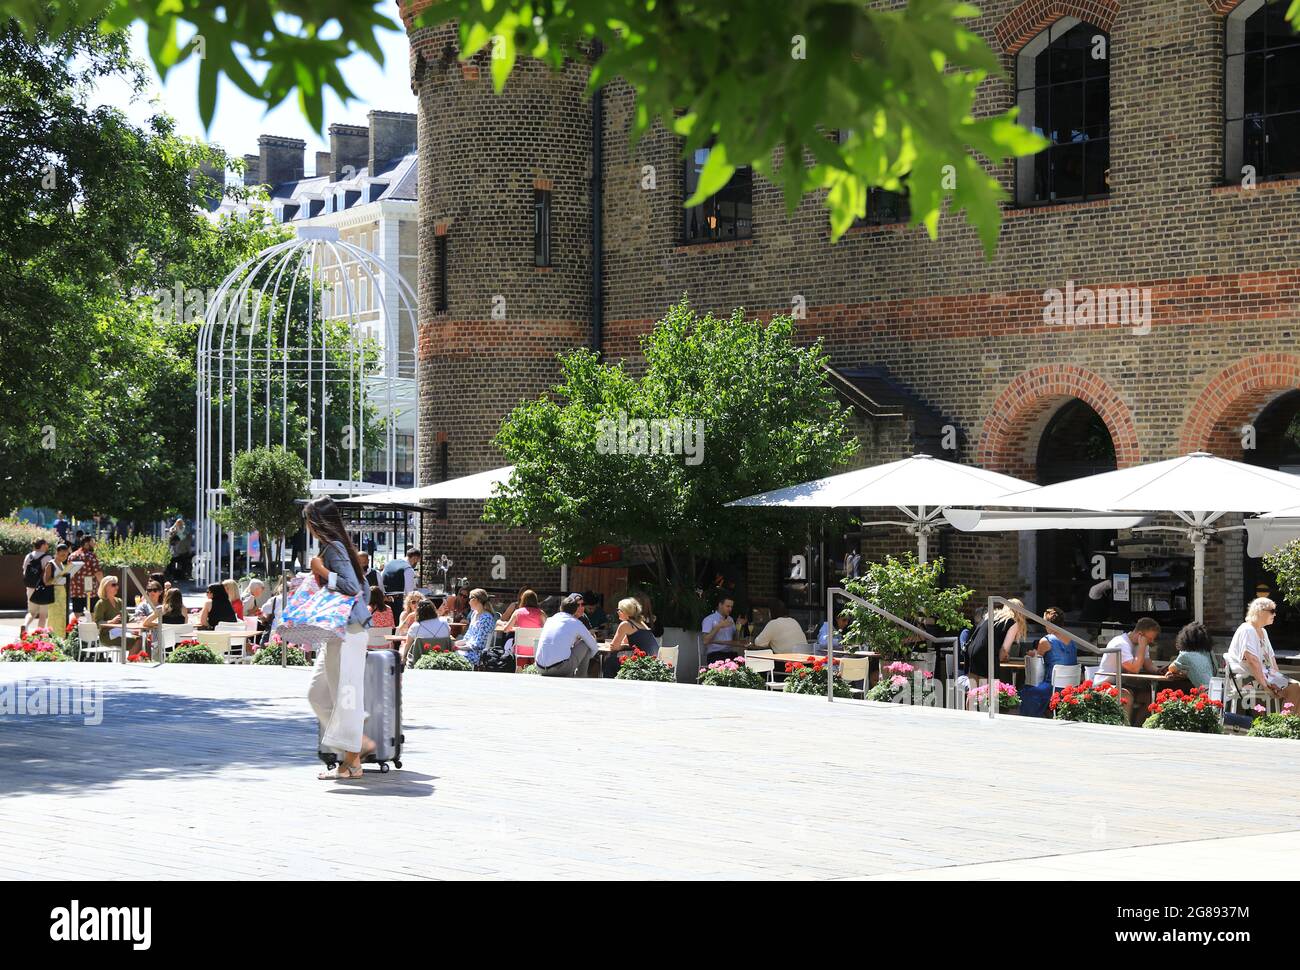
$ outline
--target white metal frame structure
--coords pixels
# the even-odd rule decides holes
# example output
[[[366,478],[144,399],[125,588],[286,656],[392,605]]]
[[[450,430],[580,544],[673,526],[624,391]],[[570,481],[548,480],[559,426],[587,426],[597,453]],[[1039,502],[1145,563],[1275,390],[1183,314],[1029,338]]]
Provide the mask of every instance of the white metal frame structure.
[[[397,415],[400,405],[412,407],[418,382],[417,297],[399,273],[366,249],[342,240],[334,227],[303,227],[294,239],[272,245],[236,268],[221,284],[207,308],[198,340],[195,521],[195,580],[202,583],[214,582],[221,572],[220,553],[224,533],[212,516],[224,503],[223,484],[238,453],[257,447],[289,446],[289,391],[305,389],[307,426],[305,462],[313,479],[326,480],[327,405],[335,394],[347,395],[347,426],[362,428],[368,404],[386,416],[385,456],[386,488],[396,486]],[[379,375],[364,375],[359,341],[364,333],[357,289],[363,278],[377,305],[384,353]],[[358,434],[347,441],[347,478],[339,484],[358,486],[348,494],[364,490],[360,478],[365,469],[365,441]],[[307,334],[302,346],[291,345],[290,312],[298,286],[307,289]],[[342,320],[350,331],[346,365],[329,364],[329,328]],[[397,284],[397,306],[390,306],[379,280],[386,275]],[[399,335],[403,323],[411,329],[410,351],[402,353]],[[254,429],[254,394],[263,404],[262,428]],[[230,572],[233,576],[235,537],[230,536]],[[279,400],[279,428],[271,415]],[[323,304],[328,297],[335,312],[328,314]],[[419,453],[417,420],[415,454]]]

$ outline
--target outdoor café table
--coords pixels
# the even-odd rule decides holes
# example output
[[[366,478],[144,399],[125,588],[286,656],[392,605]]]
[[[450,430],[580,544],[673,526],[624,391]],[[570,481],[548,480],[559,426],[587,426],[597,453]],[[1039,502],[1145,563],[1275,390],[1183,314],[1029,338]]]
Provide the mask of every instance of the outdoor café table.
[[[126,628],[127,634],[139,637],[143,637],[147,632],[140,621],[128,621]],[[100,624],[101,629],[121,630],[123,625],[119,622],[113,621],[107,621]],[[123,647],[122,657],[124,662],[126,653],[125,644],[121,638],[118,638],[117,643]]]

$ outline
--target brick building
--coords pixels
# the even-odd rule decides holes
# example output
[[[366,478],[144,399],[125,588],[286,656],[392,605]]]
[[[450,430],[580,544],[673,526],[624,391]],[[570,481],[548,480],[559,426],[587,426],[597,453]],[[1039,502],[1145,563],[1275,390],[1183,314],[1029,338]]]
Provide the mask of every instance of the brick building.
[[[511,405],[548,385],[558,350],[591,343],[611,358],[636,359],[638,338],[684,291],[699,308],[725,312],[738,305],[764,317],[806,304],[801,335],[824,340],[861,414],[864,464],[934,449],[935,426],[956,429],[954,459],[1045,482],[1199,450],[1298,471],[1300,241],[1292,230],[1300,210],[1300,139],[1290,113],[1300,108],[1300,48],[1259,0],[986,0],[975,28],[1004,59],[1005,76],[983,84],[978,110],[996,112],[1019,102],[1023,121],[1048,133],[1056,147],[997,171],[1010,195],[997,254],[986,261],[974,232],[960,219],[944,218],[938,242],[896,221],[906,204],[877,192],[867,219],[832,246],[822,200],[810,197],[789,217],[778,187],[744,173],[699,211],[682,210],[691,175],[678,138],[657,127],[631,151],[626,140],[634,99],[624,86],[584,99],[585,66],[574,61],[559,75],[522,60],[501,96],[493,95],[486,51],[460,64],[451,28],[411,30],[412,79],[420,101],[422,480],[465,474],[502,464],[488,442]],[[1174,578],[1152,586],[1172,621],[1187,544],[1122,535],[963,536],[947,532],[937,544],[953,578],[989,592],[1024,595],[1032,607],[1064,599],[1083,611],[1090,558],[1099,549]],[[510,580],[555,584],[529,537],[483,526],[477,506],[453,502],[448,520],[432,524],[423,542],[483,576],[492,553],[509,557]],[[1238,533],[1228,533],[1209,549],[1207,620],[1217,628],[1237,621],[1259,575]],[[1149,297],[1150,320],[1047,315],[1045,294],[1120,289]],[[751,554],[747,579],[751,594],[777,590],[786,550]],[[863,539],[867,556],[912,547],[907,536],[876,532]]]

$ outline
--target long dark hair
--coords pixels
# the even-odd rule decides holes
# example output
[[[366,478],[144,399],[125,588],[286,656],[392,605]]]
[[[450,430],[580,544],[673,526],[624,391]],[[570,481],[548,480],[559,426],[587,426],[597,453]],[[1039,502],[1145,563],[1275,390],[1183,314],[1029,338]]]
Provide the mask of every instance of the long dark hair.
[[[360,564],[359,555],[344,526],[340,512],[333,499],[327,496],[322,496],[307,503],[304,510],[304,516],[311,530],[322,543],[336,541],[341,543],[354,570],[356,581],[359,586],[364,585],[364,573]]]
[[[237,622],[238,618],[230,601],[227,591],[222,583],[209,584],[207,591],[211,598],[211,606],[208,613],[209,628],[214,629],[218,622]]]

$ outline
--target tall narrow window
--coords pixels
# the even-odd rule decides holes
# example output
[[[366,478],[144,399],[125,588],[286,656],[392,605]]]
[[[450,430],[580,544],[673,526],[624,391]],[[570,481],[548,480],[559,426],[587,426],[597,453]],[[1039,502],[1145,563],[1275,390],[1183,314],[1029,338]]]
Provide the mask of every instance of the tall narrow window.
[[[534,260],[537,267],[551,267],[551,191],[544,189],[534,189]]]
[[[1017,160],[1017,202],[1023,206],[1087,200],[1103,197],[1109,194],[1109,38],[1104,30],[1071,17],[1059,20],[1028,43],[1017,56],[1017,100],[1020,123],[1050,139],[1051,145],[1037,154]]]
[[[713,196],[685,211],[684,237],[687,243],[752,237],[752,170],[746,166],[736,169],[728,183]],[[699,177],[711,151],[708,147],[696,150],[685,168],[685,198],[693,195],[699,183]]]
[[[1267,3],[1263,0],[1245,0],[1226,18],[1225,109],[1225,181],[1239,182],[1249,177],[1264,180],[1300,174],[1300,38],[1286,21],[1287,3]]]
[[[448,268],[447,237],[444,233],[435,236],[434,244],[435,274],[435,312],[448,311]]]

